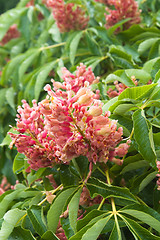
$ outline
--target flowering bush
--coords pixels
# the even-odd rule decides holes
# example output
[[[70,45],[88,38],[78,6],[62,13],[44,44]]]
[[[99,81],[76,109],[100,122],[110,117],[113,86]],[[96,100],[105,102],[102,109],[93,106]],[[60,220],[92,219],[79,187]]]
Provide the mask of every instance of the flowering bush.
[[[160,126],[159,45],[160,41],[158,0],[151,3],[147,1],[127,1],[75,0],[71,1],[37,0],[21,0],[14,9],[8,11],[0,16],[0,110],[1,117],[0,126],[0,183],[0,239],[22,239],[26,240],[39,239],[66,239],[74,240],[81,239],[104,239],[115,240],[129,239],[156,240],[160,239],[160,159]]]

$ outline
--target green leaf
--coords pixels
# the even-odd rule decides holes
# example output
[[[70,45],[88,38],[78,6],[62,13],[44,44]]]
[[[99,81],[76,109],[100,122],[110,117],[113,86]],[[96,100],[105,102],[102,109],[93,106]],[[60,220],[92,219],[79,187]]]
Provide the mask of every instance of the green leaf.
[[[17,8],[25,7],[26,5],[30,0],[20,0],[18,4],[17,3]]]
[[[117,21],[119,22],[113,25],[113,26],[109,28],[107,32],[109,37],[111,37],[113,33],[114,33],[117,28],[122,27],[122,25],[130,20],[130,18],[126,18],[126,19],[119,21]]]
[[[24,158],[25,156],[23,154],[19,153],[18,152],[14,159],[13,166],[13,171],[15,174],[19,174],[24,168]]]
[[[107,101],[102,107],[103,112],[108,111],[110,107],[111,106],[115,103],[116,103],[118,99],[118,95],[117,97],[115,97]]]
[[[0,82],[0,83],[3,87],[13,76],[12,76],[16,69],[18,69],[21,62],[25,57],[25,55],[23,54],[21,54],[15,57],[13,58],[15,59],[10,60],[4,68],[2,74],[2,76]]]
[[[22,8],[18,9],[14,8],[14,9],[9,10],[1,15],[0,18],[0,41],[1,41],[5,34],[8,30],[11,25],[13,25],[14,22],[18,19],[19,19],[22,14],[26,11],[28,10],[26,8]]]
[[[46,169],[47,168],[39,168],[36,172],[32,172],[27,175],[27,179],[29,186],[35,181],[42,177],[42,175]]]
[[[155,58],[146,62],[145,63],[143,67],[143,71],[144,70],[149,73],[151,73],[153,66],[156,62],[160,60],[160,57],[156,57],[158,58]]]
[[[4,220],[2,224],[2,227],[0,231],[0,239],[7,240],[9,236],[13,230],[16,225],[26,213],[26,211],[20,210],[16,208],[11,210],[10,210],[5,214],[3,218],[4,218]]]
[[[31,222],[32,222],[32,224],[36,232],[41,236],[47,231],[44,221],[43,216],[43,209],[42,207],[37,205],[33,205],[30,209],[27,210],[27,213]]]
[[[135,105],[133,104],[128,104],[130,103],[126,104],[128,103],[124,104],[121,104],[117,106],[113,112],[113,114],[116,114],[123,115],[127,112],[133,109],[135,109]]]
[[[59,218],[63,211],[63,209],[67,201],[67,200],[72,194],[75,191],[76,187],[72,187],[65,189],[61,191],[61,192],[55,199],[52,205],[49,210],[47,215],[48,229],[54,232],[55,234],[59,219]]]
[[[15,191],[10,193],[11,194],[6,195],[0,203],[0,218],[2,218],[6,211],[10,203],[17,197],[20,190],[19,191]]]
[[[116,240],[114,239],[119,240],[120,240],[119,236],[118,235],[118,231],[115,223],[114,226],[109,238],[109,240]]]
[[[70,167],[67,165],[62,164],[60,167],[60,178],[61,182],[65,188],[66,187],[74,184],[75,180],[75,179],[71,171],[70,172]]]
[[[145,223],[155,229],[156,231],[160,232],[160,230],[159,225],[160,227],[160,221],[158,221],[158,220],[147,213],[134,209],[126,209],[122,210],[119,212],[127,214],[138,219],[144,223]]]
[[[41,240],[60,240],[52,231],[48,231],[46,232],[42,235]]]
[[[152,180],[156,178],[157,171],[155,171],[151,173],[146,176],[141,183],[139,187],[139,191],[142,191]]]
[[[93,55],[98,56],[96,55],[100,56],[99,55],[101,56],[102,54],[98,44],[94,39],[92,35],[91,37],[91,34],[86,31],[85,30],[85,35],[87,42],[89,50],[91,51]]]
[[[21,64],[19,68],[19,76],[20,82],[24,74],[28,68],[38,56],[40,54],[40,50],[38,49],[32,49],[28,51],[26,55],[27,55],[26,57]]]
[[[150,84],[152,85],[137,86],[139,87],[128,88],[126,89],[119,95],[118,100],[121,100],[126,98],[138,100],[138,99],[142,99],[150,95],[151,93],[154,89],[157,84]]]
[[[159,56],[159,51],[160,39],[158,39],[152,46],[150,50],[148,58],[151,59],[155,58]]]
[[[107,198],[114,197],[131,201],[136,202],[137,202],[136,198],[134,196],[129,190],[129,189],[116,186],[113,186],[105,183],[95,178],[90,178],[87,183],[86,185],[90,192],[92,197],[94,197],[98,195],[100,195],[105,198]]]
[[[0,145],[1,146],[9,145],[12,141],[12,140],[9,134],[7,134],[6,137],[5,137]],[[13,128],[12,128],[7,132],[10,132],[15,134],[19,133]]]
[[[99,219],[105,216],[106,216],[107,212],[107,211],[105,212],[100,210],[94,209],[92,210],[85,216],[77,222],[77,231],[79,231],[83,228],[90,223],[94,223],[95,222]]]
[[[9,240],[17,240],[15,239],[20,240],[35,240],[34,236],[32,234],[29,230],[24,229],[20,227],[15,227],[13,231],[10,235],[8,239]]]
[[[20,184],[23,186],[19,189],[17,189],[10,193],[5,196],[4,197],[0,203],[0,217],[1,219],[9,207],[12,202],[16,199],[21,198],[21,199],[24,198],[24,199],[28,198],[33,197],[38,194],[39,194],[39,191],[35,191],[27,189],[25,192],[24,185]]]
[[[136,79],[139,79],[139,83],[143,82],[141,83],[145,84],[151,79],[151,75],[147,72],[142,69],[129,69],[125,70],[125,72],[130,79],[132,76],[135,76]]]
[[[150,239],[155,240],[160,240],[160,237],[154,235],[146,229],[141,226],[136,222],[128,218],[123,216],[123,219],[126,224],[132,233],[134,233],[139,239],[152,240]]]
[[[144,53],[149,49],[151,48],[151,45],[152,47],[154,43],[158,40],[160,39],[158,38],[151,38],[149,39],[148,39],[144,41],[141,43],[140,44],[138,48],[138,52],[142,55]]]
[[[135,139],[138,145],[139,150],[144,159],[148,161],[150,163],[152,167],[156,168],[156,157],[155,152],[153,147],[153,143],[150,135],[151,131],[150,132],[149,127],[146,119],[143,110],[140,109],[135,112],[134,112],[133,116],[134,134]]]
[[[82,240],[87,240],[89,239],[96,240],[102,231],[103,229],[110,219],[112,215],[112,214],[110,215],[105,218],[98,220],[94,225],[90,227],[82,237]]]
[[[147,167],[149,166],[148,162],[144,160],[142,160],[132,163],[130,163],[126,166],[124,167],[120,174],[123,174],[129,171],[131,171],[142,168]]]
[[[4,105],[6,100],[6,93],[8,89],[3,88],[5,89],[0,89],[0,107],[1,109]]]
[[[70,44],[70,54],[69,55],[71,64],[72,64],[73,66],[75,57],[77,50],[77,49],[79,42],[82,37],[83,33],[83,31],[79,31],[81,32],[77,32],[77,33],[72,40]]]
[[[69,204],[69,218],[70,224],[75,234],[76,231],[76,228],[77,218],[79,206],[80,196],[82,191],[81,187],[73,196]]]
[[[40,93],[42,89],[44,83],[51,70],[53,70],[53,67],[57,64],[57,60],[52,61],[51,63],[47,63],[46,65],[41,68],[37,76],[35,84],[34,91],[35,99],[38,100]]]
[[[8,88],[6,92],[6,99],[11,108],[15,111],[15,92],[13,88],[13,87],[9,88]]]
[[[108,83],[116,81],[122,82],[124,84],[129,87],[134,87],[135,85],[131,79],[131,77],[130,77],[126,74],[125,70],[118,70],[113,73],[115,74],[109,74],[105,80],[103,81],[106,83]]]

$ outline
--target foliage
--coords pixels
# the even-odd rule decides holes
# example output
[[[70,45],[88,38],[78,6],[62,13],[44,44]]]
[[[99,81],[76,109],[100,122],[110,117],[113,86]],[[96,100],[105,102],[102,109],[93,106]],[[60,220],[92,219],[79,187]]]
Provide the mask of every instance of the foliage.
[[[0,197],[0,239],[51,239],[83,239],[118,239],[131,239],[156,240],[160,239],[160,196],[158,176],[160,157],[160,72],[159,68],[160,36],[159,0],[149,1],[137,1],[141,10],[141,23],[132,25],[125,29],[126,22],[132,23],[131,19],[121,19],[108,29],[105,16],[107,1],[75,0],[67,1],[55,11],[61,7],[69,9],[71,15],[75,17],[74,13],[83,15],[76,19],[85,20],[84,28],[74,29],[72,20],[69,30],[61,32],[57,26],[59,17],[54,21],[52,7],[49,3],[55,1],[37,1],[21,0],[15,8],[7,11],[0,16],[0,69],[1,73],[0,82],[0,172],[1,178],[6,177],[1,183],[0,193],[4,193]],[[45,120],[45,124],[39,125],[38,131],[45,130],[53,120],[52,116],[57,110],[52,105],[57,98],[67,102],[64,92],[72,96],[68,109],[75,102],[84,106],[73,105],[72,114],[85,114],[83,120],[76,130],[91,147],[98,134],[102,136],[109,141],[110,136],[106,129],[98,129],[92,140],[87,140],[81,131],[81,127],[90,123],[91,119],[85,121],[92,107],[99,107],[96,111],[101,111],[102,102],[103,118],[109,119],[109,128],[116,125],[113,141],[118,130],[123,128],[123,139],[120,135],[120,141],[109,149],[104,158],[100,160],[100,149],[96,148],[96,160],[88,158],[91,149],[87,148],[78,155],[78,151],[70,158],[63,160],[62,155],[58,160],[58,155],[52,150],[50,156],[49,147],[44,150],[46,158],[43,165],[36,167],[30,163],[30,155],[20,149],[17,141],[25,133],[28,138],[31,134],[17,125],[23,123],[23,114],[27,114],[19,106],[19,120],[15,121],[17,109],[24,98],[29,104],[26,109],[31,112],[38,107],[31,107],[33,98],[39,103],[37,112],[41,114],[38,119]],[[83,83],[78,90],[89,88],[82,94],[72,88],[75,82],[82,80],[77,73],[79,66],[85,66],[91,77],[94,71],[94,79],[100,79],[89,86]],[[60,148],[53,128],[48,130],[44,141],[50,141]],[[37,142],[24,142],[20,144],[27,148],[31,144],[30,150],[38,149]],[[65,136],[67,130],[61,124],[58,119],[59,136]],[[51,78],[54,78],[52,91],[45,85],[51,83]],[[49,158],[52,155],[53,165],[45,165]],[[115,8],[108,2],[111,14]],[[97,112],[92,114],[93,120],[97,119]],[[118,155],[111,156],[111,152],[118,151]],[[124,146],[130,143],[130,147],[124,151]],[[89,76],[81,74],[88,82]],[[37,136],[36,132],[31,136],[35,140]],[[50,115],[42,110],[53,111]],[[40,164],[43,158],[38,155]],[[54,16],[60,13],[54,11]],[[95,98],[100,95],[100,101]],[[18,154],[15,145],[19,147]],[[72,143],[75,147],[78,142]],[[57,0],[57,5],[62,2]],[[62,116],[62,112],[56,115]],[[51,116],[47,121],[47,115]],[[37,125],[41,123],[37,119]],[[73,132],[73,126],[69,128]],[[59,97],[60,93],[64,94]]]

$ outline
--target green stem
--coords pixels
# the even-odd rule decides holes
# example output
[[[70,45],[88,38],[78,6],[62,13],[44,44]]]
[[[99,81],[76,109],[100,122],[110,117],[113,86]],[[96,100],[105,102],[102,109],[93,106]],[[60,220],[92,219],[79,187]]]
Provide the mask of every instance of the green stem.
[[[53,194],[60,189],[63,185],[62,183],[60,186],[59,186],[55,189],[51,191],[49,191]],[[41,206],[47,199],[48,198],[44,198],[39,204],[38,202],[38,206]],[[27,216],[27,213],[21,217],[16,224],[16,225],[23,219]],[[45,192],[42,194],[45,195]]]
[[[133,127],[130,135],[129,138],[131,140],[133,136],[134,132],[134,128]]]
[[[51,191],[48,191],[52,193],[52,195],[57,191],[64,185],[62,184],[55,189]],[[42,205],[47,199],[47,197],[45,198],[39,203],[38,202],[38,206]],[[45,195],[45,192],[42,194]]]
[[[41,47],[40,50],[41,51],[48,49],[56,48],[57,47],[62,46],[66,44],[66,42],[61,42],[63,43],[60,43],[48,46],[44,47]]]
[[[119,239],[121,239],[121,234],[119,225],[117,215],[118,213],[116,209],[115,202],[113,197],[111,197],[112,212],[114,216],[117,229],[118,233]],[[111,185],[109,174],[108,168],[106,171],[106,176],[108,184]]]

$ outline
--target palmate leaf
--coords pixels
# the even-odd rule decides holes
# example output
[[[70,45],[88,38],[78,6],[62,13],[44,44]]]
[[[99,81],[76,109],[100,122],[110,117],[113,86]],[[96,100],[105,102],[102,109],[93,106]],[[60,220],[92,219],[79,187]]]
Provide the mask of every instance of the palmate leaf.
[[[122,239],[120,234],[120,236],[119,237],[118,230],[116,224],[117,223],[115,223],[109,238],[109,240],[116,240],[114,239],[119,240],[121,240]]]
[[[13,230],[16,225],[26,213],[26,211],[20,210],[16,208],[11,210],[10,210],[5,214],[3,218],[4,218],[0,232],[0,239],[7,240],[9,236]]]
[[[63,189],[59,195],[56,198],[49,210],[47,215],[48,229],[54,232],[55,234],[56,229],[58,224],[59,218],[63,211],[63,209],[68,199],[73,193],[76,189],[78,187],[70,187],[66,189]]]
[[[126,224],[129,229],[132,233],[132,234],[137,236],[138,239],[145,240],[160,240],[160,237],[154,235],[146,229],[144,228],[135,221],[132,220],[128,218],[121,215],[120,215],[123,220]]]
[[[134,196],[129,190],[129,189],[116,186],[113,186],[105,183],[95,178],[90,178],[87,183],[86,185],[89,190],[92,197],[94,197],[98,195],[100,195],[106,198],[114,197],[126,200],[133,202],[137,202],[136,198]]]
[[[82,237],[82,240],[87,240],[89,239],[96,240],[102,231],[103,229],[110,219],[112,215],[110,215],[106,217],[97,221],[94,225],[89,228]]]
[[[80,223],[81,228],[75,235],[70,238],[70,240],[79,240],[83,238],[84,236],[84,240],[86,237],[90,237],[90,234],[95,231],[93,229],[91,231],[87,232],[87,231],[91,229],[94,225],[97,226],[97,230],[99,231],[99,235],[107,223],[109,223],[109,221],[112,216],[112,214],[107,212],[103,212],[98,210],[93,210],[87,216],[86,215],[84,219],[80,220],[81,224]],[[94,238],[95,236],[96,238],[97,234],[96,231],[95,234]],[[95,224],[98,222],[98,224],[96,225]],[[92,238],[87,238],[90,239]],[[79,224],[79,221],[78,222]]]
[[[134,112],[133,116],[134,134],[135,139],[138,145],[139,150],[144,159],[148,161],[151,165],[152,167],[156,168],[156,156],[153,143],[153,138],[151,128],[150,126],[150,130],[147,121],[145,117],[144,112],[144,111],[140,109],[135,112]]]
[[[148,225],[151,224],[150,226],[151,226],[156,229],[157,228],[159,233],[160,229],[158,229],[158,225],[160,221],[160,213],[150,207],[146,206],[148,205],[136,204],[132,204],[130,205],[129,205],[120,210],[120,212],[124,210],[136,210],[138,213],[140,218],[141,216],[140,211],[143,215],[144,212],[146,215],[146,219],[144,216],[144,220],[140,219],[140,220],[145,222],[146,221],[148,222],[146,222]],[[154,223],[153,219],[157,220]]]
[[[106,216],[106,214],[110,211],[103,211],[95,209],[91,210],[93,211],[90,211],[87,215],[77,222],[77,231],[79,231],[87,225],[95,222],[105,216]]]

